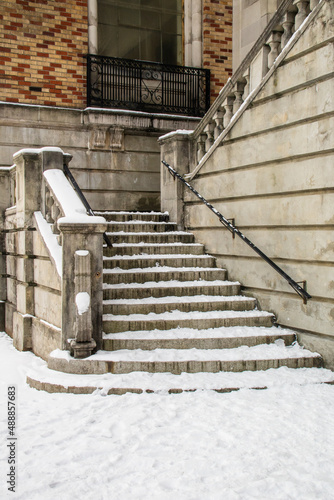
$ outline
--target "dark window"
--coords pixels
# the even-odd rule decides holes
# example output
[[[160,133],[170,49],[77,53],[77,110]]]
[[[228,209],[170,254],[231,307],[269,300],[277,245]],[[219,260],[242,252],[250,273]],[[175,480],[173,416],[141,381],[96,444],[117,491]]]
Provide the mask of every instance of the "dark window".
[[[182,40],[182,0],[98,0],[98,51],[100,55],[158,62],[181,65],[183,61]]]

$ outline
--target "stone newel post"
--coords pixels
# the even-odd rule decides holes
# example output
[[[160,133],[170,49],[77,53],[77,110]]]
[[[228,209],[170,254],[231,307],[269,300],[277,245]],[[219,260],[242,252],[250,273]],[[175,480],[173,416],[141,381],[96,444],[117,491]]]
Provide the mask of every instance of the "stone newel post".
[[[164,160],[181,175],[183,175],[189,172],[189,161],[191,150],[191,143],[189,131],[184,133],[178,131],[174,134],[167,134],[167,136],[159,139],[161,154],[161,160]],[[183,196],[183,192],[184,188],[182,183],[177,179],[173,178],[165,166],[161,163],[161,211],[168,211],[170,216],[170,220],[177,223],[179,229],[183,229],[184,222],[183,205],[184,207]]]
[[[100,350],[102,343],[102,320],[103,292],[102,288],[103,278],[103,234],[106,230],[107,225],[104,219],[99,217],[92,217],[91,223],[87,221],[88,217],[83,221],[65,217],[58,220],[58,226],[62,239],[63,268],[62,273],[62,348],[67,349],[71,348],[75,357],[85,357],[90,355],[95,346]],[[85,312],[85,303],[88,308]],[[90,299],[88,304],[88,295]]]

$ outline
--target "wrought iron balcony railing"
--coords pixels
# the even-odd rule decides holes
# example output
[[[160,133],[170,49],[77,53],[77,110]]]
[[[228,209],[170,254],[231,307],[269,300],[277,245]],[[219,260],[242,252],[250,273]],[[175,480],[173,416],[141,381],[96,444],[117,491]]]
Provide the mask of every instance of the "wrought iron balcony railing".
[[[87,106],[92,107],[104,107],[135,110],[159,113],[172,113],[193,116],[204,116],[210,105],[210,71],[206,69],[168,65],[158,63],[94,55],[87,55]]]

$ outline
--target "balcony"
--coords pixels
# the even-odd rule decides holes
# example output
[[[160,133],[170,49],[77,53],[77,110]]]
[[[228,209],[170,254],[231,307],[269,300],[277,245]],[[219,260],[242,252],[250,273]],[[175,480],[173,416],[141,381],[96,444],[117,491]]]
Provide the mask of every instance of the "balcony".
[[[87,107],[113,108],[143,111],[154,113],[179,114],[189,116],[203,116],[210,107],[210,71],[205,69],[170,65],[158,63],[93,55],[87,55]]]

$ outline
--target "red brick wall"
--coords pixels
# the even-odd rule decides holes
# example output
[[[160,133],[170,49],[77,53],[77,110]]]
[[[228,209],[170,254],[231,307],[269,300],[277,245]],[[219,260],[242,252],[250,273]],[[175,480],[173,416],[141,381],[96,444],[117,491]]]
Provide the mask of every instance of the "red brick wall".
[[[232,74],[232,0],[204,0],[203,5],[203,67],[211,70],[211,102],[213,102],[228,79]]]
[[[1,42],[0,59],[0,100],[10,102],[28,103],[43,105],[84,108],[86,101],[86,63],[83,57],[88,51],[87,6],[87,0],[1,0],[0,17],[0,38]],[[30,87],[40,87],[41,91],[28,89]]]

